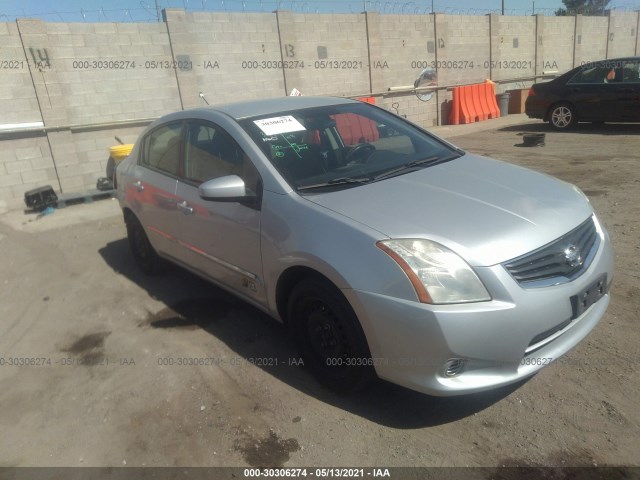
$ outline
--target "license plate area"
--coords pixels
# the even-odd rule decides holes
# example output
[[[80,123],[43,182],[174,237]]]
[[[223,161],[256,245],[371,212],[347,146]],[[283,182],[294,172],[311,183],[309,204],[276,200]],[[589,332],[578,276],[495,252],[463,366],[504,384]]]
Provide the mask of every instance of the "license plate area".
[[[601,298],[607,293],[607,276],[604,274],[577,295],[570,297],[572,308],[572,319],[579,318],[587,309]]]

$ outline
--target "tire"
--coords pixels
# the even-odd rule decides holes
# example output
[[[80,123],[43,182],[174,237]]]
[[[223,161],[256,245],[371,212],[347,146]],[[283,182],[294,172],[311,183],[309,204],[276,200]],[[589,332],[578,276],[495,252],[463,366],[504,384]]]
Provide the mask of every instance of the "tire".
[[[552,128],[559,131],[565,131],[574,127],[577,123],[577,115],[573,106],[567,103],[558,103],[551,108],[549,115],[549,122]]]
[[[325,280],[318,278],[306,278],[294,287],[289,300],[288,309],[288,317],[292,331],[305,365],[324,386],[339,393],[352,393],[362,389],[376,377],[365,335],[357,318],[350,305],[338,289]]]
[[[164,263],[150,243],[145,231],[138,219],[132,214],[126,218],[126,226],[130,249],[136,263],[142,272],[148,275],[155,275],[161,273],[164,269]]]
[[[113,182],[115,175],[116,163],[114,159],[110,156],[107,163],[106,168],[106,177]]]

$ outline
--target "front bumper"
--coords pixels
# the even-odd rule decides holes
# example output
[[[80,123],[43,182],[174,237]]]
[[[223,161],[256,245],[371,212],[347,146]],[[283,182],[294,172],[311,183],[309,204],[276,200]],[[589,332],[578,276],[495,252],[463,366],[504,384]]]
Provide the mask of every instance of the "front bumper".
[[[569,283],[539,288],[523,289],[501,265],[475,269],[493,297],[489,302],[449,305],[430,305],[363,291],[343,290],[360,320],[369,344],[373,363],[379,377],[424,393],[442,396],[465,394],[486,390],[513,383],[532,375],[564,354],[581,341],[596,325],[607,309],[611,296],[607,293],[575,319],[571,319],[573,311],[570,298],[582,292],[598,278],[606,275],[608,292],[613,272],[613,256],[607,232],[602,229],[600,246],[591,264],[583,274]],[[448,376],[445,372],[448,360],[463,359],[464,370],[456,376]],[[539,339],[542,332],[553,332],[543,339]]]

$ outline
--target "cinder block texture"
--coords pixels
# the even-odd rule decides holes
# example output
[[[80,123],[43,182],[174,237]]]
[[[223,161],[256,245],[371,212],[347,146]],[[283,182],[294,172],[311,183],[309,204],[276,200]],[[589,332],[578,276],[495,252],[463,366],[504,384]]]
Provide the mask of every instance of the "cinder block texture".
[[[634,56],[637,36],[638,18],[639,12],[619,12],[614,10],[610,12],[607,56],[609,58],[616,58],[630,56]]]
[[[491,58],[489,62],[491,80],[503,80],[533,76],[536,72],[536,17],[520,17],[492,14],[490,18],[491,24]]]
[[[430,100],[421,101],[416,95],[398,94],[394,94],[384,97],[379,97],[375,100],[377,105],[391,112],[408,119],[422,127],[427,129],[438,124],[438,99],[435,92]]]
[[[286,91],[296,88],[305,95],[331,95],[346,96],[367,94],[370,90],[369,67],[366,28],[366,17],[362,14],[295,14],[290,12],[276,11],[280,37],[281,56],[286,65],[284,72]]]
[[[438,82],[441,85],[465,84],[482,82],[490,77],[490,16],[477,16],[461,15],[452,16],[435,14],[436,24],[435,30],[437,54]]]
[[[73,125],[112,122],[127,119],[152,118],[180,108],[177,85],[168,37],[165,24],[65,24],[65,30],[61,31],[60,24],[18,20],[18,22],[46,125]],[[154,100],[153,108],[144,108],[142,100]]]
[[[369,38],[370,64],[372,91],[377,92],[385,91],[392,87],[411,86],[424,70],[428,68],[436,69],[436,59],[433,15],[382,15],[375,13],[368,13],[366,18]]]
[[[28,59],[26,58],[17,27],[15,23],[2,23],[0,30],[0,124],[16,124],[42,121],[35,92],[29,71]]]
[[[609,19],[606,17],[593,17],[578,15],[575,19],[576,23],[575,32],[575,55],[574,64],[575,66],[606,58],[607,52],[607,40],[609,24]]]
[[[188,108],[205,105],[200,92],[210,104],[222,103],[236,100],[280,96],[285,95],[283,71],[285,67],[293,66],[293,62],[285,62],[281,56],[276,15],[264,13],[188,13],[178,10],[167,10],[166,15],[174,56],[179,64],[176,71],[184,108]]]
[[[0,205],[21,204],[24,191],[47,182],[66,192],[94,187],[96,178],[104,175],[109,146],[116,144],[114,135],[133,143],[142,127],[118,127],[118,122],[156,118],[164,113],[205,105],[200,92],[210,104],[287,95],[294,87],[306,95],[375,96],[377,104],[425,127],[446,123],[451,97],[445,87],[494,80],[497,92],[529,85],[542,72],[561,73],[579,64],[599,59],[640,54],[639,12],[612,11],[609,17],[583,17],[417,14],[307,14],[279,11],[268,13],[215,13],[165,9],[163,23],[51,23],[23,18],[14,23],[0,23],[0,126],[43,121],[49,133],[0,134]],[[439,89],[430,99],[411,91],[415,81],[426,69],[433,69]]]
[[[554,17],[537,15],[537,46],[536,73],[539,74],[550,72],[563,73],[574,67],[574,47],[575,17]]]

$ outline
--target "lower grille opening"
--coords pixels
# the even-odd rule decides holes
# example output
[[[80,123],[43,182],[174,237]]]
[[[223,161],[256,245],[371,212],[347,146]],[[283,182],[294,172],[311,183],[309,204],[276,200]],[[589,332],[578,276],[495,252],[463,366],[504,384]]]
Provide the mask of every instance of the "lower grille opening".
[[[572,319],[568,319],[560,324],[537,335],[532,339],[527,348],[526,353],[529,354],[545,345],[543,341],[552,336],[559,331],[567,327],[572,321]],[[543,342],[543,344],[535,348],[530,350],[530,348]]]

